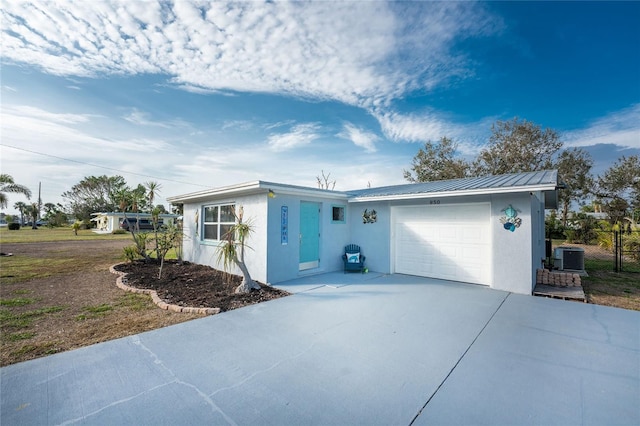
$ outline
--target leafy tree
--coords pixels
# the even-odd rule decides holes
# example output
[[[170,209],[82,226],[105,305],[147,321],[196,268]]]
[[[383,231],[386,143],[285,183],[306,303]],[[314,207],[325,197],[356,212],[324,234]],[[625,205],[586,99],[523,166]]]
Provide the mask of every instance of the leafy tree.
[[[63,211],[63,207],[61,204],[45,203],[44,206],[45,215],[44,218],[47,222],[49,226],[61,226],[66,224],[68,220],[67,214]]]
[[[93,176],[85,177],[70,190],[63,193],[62,197],[66,199],[68,204],[68,210],[76,219],[87,222],[91,219],[91,213],[115,211],[118,204],[115,198],[117,193],[127,187],[126,182],[122,176],[113,176],[109,177],[105,175],[97,177]]]
[[[509,121],[498,121],[492,125],[492,134],[489,140],[489,145],[482,150],[474,162],[472,175],[481,176],[544,170],[553,168],[553,158],[563,145],[556,131],[548,128],[543,130],[538,124],[515,118]]]
[[[568,225],[565,230],[565,234],[567,238],[567,242],[571,243],[590,244],[598,238],[598,233],[599,227],[596,219],[583,213],[577,213],[572,219],[568,221]]]
[[[466,177],[469,172],[470,166],[464,159],[456,158],[457,144],[451,139],[443,136],[438,143],[426,142],[424,147],[419,150],[413,160],[411,171],[404,170],[403,174],[405,179],[411,182],[423,182],[461,178]]]
[[[160,215],[161,214],[169,214],[169,213],[163,204],[159,204],[154,207],[154,210],[157,209]]]
[[[157,259],[161,260],[161,264],[163,261],[163,256],[161,259],[161,250],[160,243],[167,244],[169,240],[165,238],[159,240],[158,233],[160,229],[159,222],[160,210],[154,208],[151,213],[152,217],[153,233],[154,231],[156,249],[155,250]],[[162,264],[160,270],[159,279],[160,277],[162,268]]]
[[[552,210],[549,215],[545,217],[545,233],[547,238],[558,239],[565,238],[565,228],[566,226],[562,224],[560,220],[558,220],[556,210]]]
[[[31,192],[26,186],[15,183],[13,177],[7,174],[0,174],[0,208],[5,209],[8,204],[8,198],[6,194],[7,192],[14,193],[21,193],[25,195],[29,200],[31,196]]]
[[[157,256],[160,262],[158,277],[158,279],[162,279],[162,272],[165,259],[168,252],[173,248],[177,248],[182,242],[182,232],[175,224],[169,224],[159,234],[156,232],[155,240]]]
[[[253,231],[253,228],[250,222],[243,222],[243,209],[241,206],[237,214],[234,212],[236,219],[236,224],[225,234],[224,239],[217,248],[218,262],[222,264],[225,271],[230,270],[232,265],[236,266],[241,270],[243,277],[242,283],[235,290],[236,293],[247,293],[254,289],[260,289],[260,287],[251,277],[244,260],[244,256],[246,245],[246,240]]]
[[[558,170],[560,178],[565,185],[565,188],[559,192],[558,196],[560,204],[562,225],[566,226],[569,212],[572,202],[584,199],[590,192],[593,186],[594,182],[591,172],[593,161],[589,153],[579,148],[573,148],[562,151],[559,155],[555,166]]]
[[[605,201],[604,210],[609,213],[612,220],[627,213],[629,208],[633,210],[640,209],[640,157],[636,155],[627,157],[623,156],[600,176],[597,181],[597,196]]]
[[[556,131],[548,128],[543,130],[538,124],[515,118],[508,121],[498,121],[492,125],[492,132],[488,144],[471,163],[457,156],[457,145],[450,138],[442,137],[438,143],[427,142],[414,158],[411,171],[404,170],[404,178],[411,182],[419,182],[491,175],[558,169],[561,177],[567,186],[566,190],[560,191],[560,196],[562,225],[566,226],[569,210],[573,202],[582,200],[589,192],[593,186],[591,171],[593,161],[586,151],[574,148],[559,152],[563,145]]]

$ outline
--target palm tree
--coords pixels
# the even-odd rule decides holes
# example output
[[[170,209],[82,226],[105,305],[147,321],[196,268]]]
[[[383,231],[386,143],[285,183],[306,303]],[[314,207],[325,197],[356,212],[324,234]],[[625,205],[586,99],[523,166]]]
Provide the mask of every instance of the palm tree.
[[[5,209],[8,204],[8,198],[4,192],[20,193],[24,194],[29,200],[31,196],[31,191],[25,186],[18,184],[16,184],[11,176],[7,174],[0,174],[0,208]]]
[[[20,224],[22,225],[25,223],[24,218],[25,215],[27,210],[27,205],[23,202],[16,202],[13,206],[20,214]]]
[[[31,218],[32,229],[37,230],[37,222],[39,214],[39,207],[38,203],[33,202],[31,205],[27,205],[25,209],[27,213]]]
[[[153,181],[149,181],[144,184],[148,192],[149,207],[149,211],[152,212],[154,208],[153,202],[155,197],[160,191],[161,185],[157,182]]]

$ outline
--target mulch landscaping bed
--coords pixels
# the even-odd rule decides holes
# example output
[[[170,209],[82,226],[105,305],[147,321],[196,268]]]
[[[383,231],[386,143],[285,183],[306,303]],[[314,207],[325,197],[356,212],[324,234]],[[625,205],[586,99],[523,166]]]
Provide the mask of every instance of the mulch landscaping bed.
[[[262,289],[252,291],[248,293],[234,293],[235,288],[243,281],[241,277],[227,274],[207,266],[195,264],[189,262],[165,261],[160,279],[158,278],[159,264],[155,262],[136,261],[117,265],[116,270],[127,274],[123,279],[123,283],[131,287],[156,290],[159,298],[166,303],[185,307],[208,308],[219,308],[222,312],[257,303],[279,298],[290,293],[259,283]]]

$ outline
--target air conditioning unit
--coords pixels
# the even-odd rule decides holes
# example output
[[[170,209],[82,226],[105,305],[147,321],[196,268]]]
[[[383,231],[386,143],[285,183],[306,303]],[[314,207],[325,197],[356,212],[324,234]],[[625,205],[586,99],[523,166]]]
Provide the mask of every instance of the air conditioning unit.
[[[554,267],[559,270],[584,271],[584,249],[577,247],[558,247],[554,249]]]

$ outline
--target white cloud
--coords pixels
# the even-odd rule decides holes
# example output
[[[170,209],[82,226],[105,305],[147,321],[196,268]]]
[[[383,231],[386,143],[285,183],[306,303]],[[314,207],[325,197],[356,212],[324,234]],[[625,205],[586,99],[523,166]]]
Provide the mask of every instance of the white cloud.
[[[451,77],[468,74],[463,58],[451,53],[455,41],[464,38],[488,35],[499,31],[501,23],[487,13],[482,4],[463,2],[394,3],[380,2],[204,2],[114,1],[26,3],[18,1],[4,3],[0,23],[3,30],[3,56],[11,61],[35,65],[53,74],[69,76],[99,76],[105,74],[126,74],[155,73],[170,75],[174,83],[193,90],[281,93],[301,97],[336,100],[352,105],[368,107],[381,106],[411,90],[427,90]]]
[[[168,140],[147,136],[138,136],[128,132],[125,136],[117,134],[122,131],[105,117],[94,115],[59,113],[33,107],[1,104],[1,120],[3,172],[12,175],[16,181],[33,189],[41,180],[47,188],[47,202],[61,202],[60,195],[85,176],[106,174],[110,175],[131,173],[125,176],[129,182],[151,180],[137,175],[164,176],[170,177],[170,171],[181,150]]]
[[[249,129],[253,128],[254,124],[251,120],[227,120],[223,122],[221,129],[224,130],[233,129],[237,129],[243,131],[249,130]]]
[[[375,143],[381,139],[373,133],[357,127],[351,123],[345,123],[342,131],[337,136],[352,142],[357,146],[364,148],[367,152],[372,153],[377,151]]]
[[[139,110],[134,108],[131,112],[123,117],[127,121],[133,124],[144,126],[154,126],[166,128],[169,128],[170,126],[164,123],[156,121],[151,120],[148,113]]]
[[[314,140],[318,139],[322,135],[319,133],[320,125],[313,123],[307,123],[305,124],[300,124],[293,127],[290,132],[278,134],[271,134],[268,138],[268,146],[274,151],[284,151],[308,145]]]
[[[483,3],[457,2],[222,2],[106,1],[77,2],[61,1],[46,2],[5,1],[0,11],[3,63],[30,64],[48,73],[67,77],[70,89],[84,88],[85,80],[68,78],[152,74],[166,76],[168,85],[197,93],[235,96],[240,92],[257,92],[290,96],[317,101],[337,101],[364,109],[380,121],[383,135],[394,141],[425,141],[443,136],[460,137],[461,145],[475,132],[432,113],[401,115],[391,110],[394,101],[413,91],[426,92],[452,78],[469,75],[466,59],[452,49],[458,40],[495,34],[501,24],[488,14]],[[316,123],[297,124],[282,117],[282,122],[267,124],[233,121],[223,122],[223,130],[248,128],[269,133],[266,143],[234,145],[213,136],[208,128],[194,129],[189,123],[161,118],[135,108],[113,120],[103,116],[63,113],[43,109],[2,105],[2,143],[124,171],[165,177],[213,187],[257,178],[315,186],[315,178],[323,168],[339,181],[337,187],[344,189],[403,182],[401,170],[411,161],[394,150],[392,154],[384,155],[377,134],[349,123],[337,135],[372,153],[366,165],[354,166],[352,158],[320,158],[315,150],[299,149],[328,134]],[[38,167],[38,177],[66,184],[56,196],[86,175],[106,173],[100,168],[64,162],[21,151],[12,153],[10,166],[18,182],[33,181],[33,167]],[[163,181],[163,196],[188,192],[191,188]],[[320,149],[331,150],[333,146],[318,144]],[[131,185],[139,178],[125,176]]]
[[[403,115],[398,113],[386,112],[381,113],[374,113],[374,115],[380,123],[382,130],[388,139],[395,141],[420,142],[433,141],[440,139],[443,136],[450,136],[453,130],[453,126],[447,121],[429,113]]]
[[[368,158],[367,162],[354,162],[352,157],[342,157],[331,159],[318,157],[313,150],[302,150],[294,153],[287,151],[275,151],[263,144],[237,146],[202,148],[187,161],[178,162],[172,169],[179,174],[179,180],[197,179],[198,182],[216,187],[252,181],[257,179],[313,187],[317,185],[316,178],[323,171],[331,174],[331,180],[336,179],[336,190],[345,190],[366,187],[369,182],[373,185],[380,186],[403,183],[402,168],[406,166],[409,160],[400,155],[392,154],[387,155],[377,154]],[[175,195],[188,192],[189,188],[182,187],[177,189],[170,195]]]
[[[623,147],[640,149],[640,104],[636,104],[598,119],[589,124],[585,129],[581,129],[566,133],[565,136],[566,146],[573,147],[590,146],[600,144],[614,144]]]
[[[33,119],[41,120],[53,124],[72,124],[88,122],[93,115],[87,114],[52,113],[39,108],[23,105],[15,106],[3,104],[2,107],[2,115],[18,119],[25,117],[29,117]]]
[[[165,129],[169,129],[191,127],[191,124],[181,119],[177,118],[169,120],[153,120],[150,114],[133,107],[131,112],[122,118],[134,125],[152,127],[157,127]]]
[[[386,138],[395,142],[408,142],[413,143],[438,142],[443,136],[454,140],[457,145],[457,152],[463,156],[470,157],[475,157],[487,143],[490,135],[491,125],[499,118],[491,116],[486,117],[476,122],[460,123],[433,111],[424,111],[407,114],[402,114],[394,112],[386,112],[376,111],[371,114],[377,119]]]

